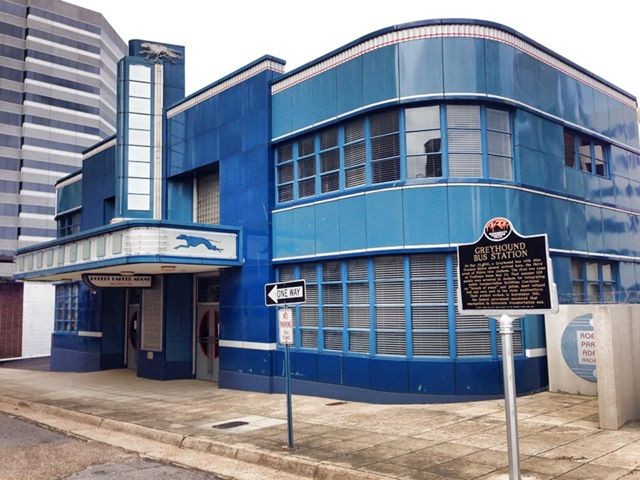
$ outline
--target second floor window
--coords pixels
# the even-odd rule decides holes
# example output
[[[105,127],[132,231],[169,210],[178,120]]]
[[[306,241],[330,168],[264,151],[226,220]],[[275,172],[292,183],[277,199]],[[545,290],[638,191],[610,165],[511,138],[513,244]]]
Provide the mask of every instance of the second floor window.
[[[564,132],[564,143],[565,167],[572,168],[591,174],[605,177],[608,175],[607,170],[607,160],[608,154],[606,144],[584,134],[578,133],[565,127]]]

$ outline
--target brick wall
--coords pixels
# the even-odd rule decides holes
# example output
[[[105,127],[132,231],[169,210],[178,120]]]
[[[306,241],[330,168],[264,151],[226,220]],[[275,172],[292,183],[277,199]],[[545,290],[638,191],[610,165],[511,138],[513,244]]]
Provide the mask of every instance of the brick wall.
[[[7,358],[20,357],[22,348],[22,325],[23,303],[23,286],[21,283],[9,282],[0,282],[0,358]]]

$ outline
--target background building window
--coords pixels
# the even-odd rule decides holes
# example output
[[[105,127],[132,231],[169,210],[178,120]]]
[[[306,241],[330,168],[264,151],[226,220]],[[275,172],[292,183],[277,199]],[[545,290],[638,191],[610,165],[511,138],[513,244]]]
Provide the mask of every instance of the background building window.
[[[407,164],[407,178],[442,177],[442,163],[440,117],[440,106],[430,106],[405,109],[405,133]]]
[[[574,303],[616,303],[616,280],[614,263],[580,259],[575,258],[571,260],[571,271],[573,298]]]
[[[56,294],[54,331],[59,332],[77,332],[78,328],[77,320],[78,318],[78,297],[79,287],[77,283],[70,283],[72,284],[56,285]]]

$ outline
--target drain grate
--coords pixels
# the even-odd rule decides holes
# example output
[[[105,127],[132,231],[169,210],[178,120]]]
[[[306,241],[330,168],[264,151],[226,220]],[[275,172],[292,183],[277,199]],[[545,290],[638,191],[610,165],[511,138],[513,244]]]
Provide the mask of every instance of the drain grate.
[[[338,402],[334,402],[326,404],[326,406],[334,406],[343,405],[347,403],[346,401],[336,401]]]
[[[221,424],[213,425],[212,428],[221,429],[228,429],[246,425],[250,424],[248,423],[250,422],[242,421],[232,421],[224,423]]]

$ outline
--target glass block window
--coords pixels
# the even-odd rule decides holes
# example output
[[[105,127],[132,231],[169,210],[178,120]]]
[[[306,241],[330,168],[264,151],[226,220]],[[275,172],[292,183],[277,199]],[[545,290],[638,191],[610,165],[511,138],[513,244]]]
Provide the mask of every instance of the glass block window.
[[[376,257],[374,263],[375,297],[375,312],[376,354],[406,355],[406,327],[404,293],[404,262],[402,256]]]
[[[486,108],[487,140],[488,168],[488,177],[506,180],[513,180],[513,166],[512,135],[511,124],[509,112],[490,108]]]
[[[374,115],[370,117],[371,155],[371,167],[372,183],[375,184],[398,180],[400,179],[400,159],[399,136],[399,112],[396,110],[391,110]]]
[[[79,287],[78,283],[68,283],[70,284],[57,285],[55,295],[56,300],[55,307],[55,315],[54,328],[55,332],[77,332],[78,328],[78,301]]]
[[[306,302],[299,307],[300,325],[300,347],[307,349],[318,349],[318,290],[319,292],[318,284],[317,265],[314,263],[300,265],[300,278],[306,280]]]
[[[277,178],[277,193],[279,202],[284,202],[293,200],[294,196],[293,182],[294,178],[293,145],[291,144],[286,144],[277,148],[276,153],[277,170],[276,174]]]
[[[608,160],[609,150],[608,145],[596,139],[584,134],[565,128],[564,131],[564,146],[565,166],[569,168],[575,168],[586,173],[604,177],[608,176]]]
[[[482,177],[482,149],[481,132],[480,105],[448,105],[446,110],[447,120],[449,177]]]
[[[347,280],[346,278],[347,304],[348,348],[349,352],[368,354],[370,351],[370,328],[371,324],[370,309],[370,291],[368,267],[369,263],[367,259],[354,259],[346,261]]]
[[[364,185],[366,180],[365,168],[366,158],[365,132],[364,123],[364,119],[359,119],[347,123],[344,128],[344,139],[345,187],[348,188]]]
[[[322,308],[324,348],[326,350],[343,351],[343,329],[344,325],[343,316],[343,288],[341,268],[341,262],[327,262],[322,265]]]
[[[442,160],[440,118],[440,106],[430,106],[405,109],[405,135],[407,162],[407,178],[442,177]]]
[[[616,302],[616,286],[615,265],[610,262],[580,259],[575,258],[571,260],[571,271],[573,295],[573,303],[590,303],[595,304]]]
[[[206,224],[220,224],[220,210],[219,175],[216,171],[216,173],[199,177],[196,181],[197,194],[196,215],[196,222]]]
[[[446,255],[415,255],[410,257],[411,307],[413,350],[414,356],[449,356],[449,331],[447,285],[446,260]]]

